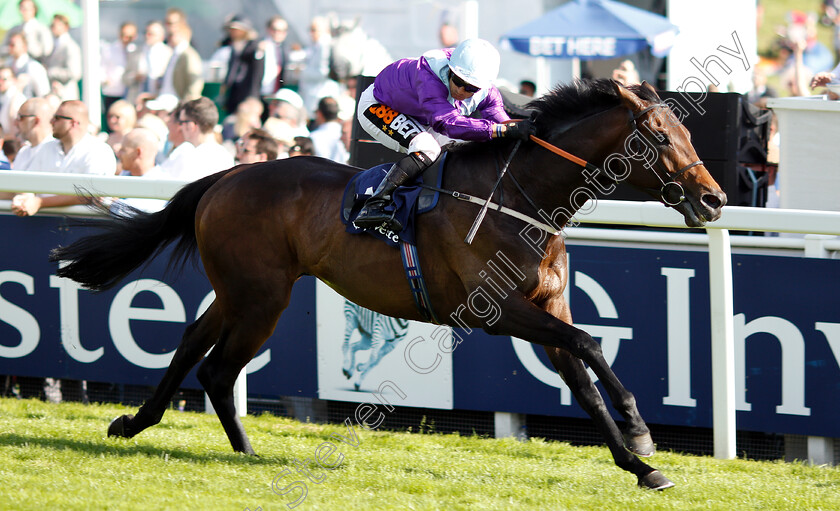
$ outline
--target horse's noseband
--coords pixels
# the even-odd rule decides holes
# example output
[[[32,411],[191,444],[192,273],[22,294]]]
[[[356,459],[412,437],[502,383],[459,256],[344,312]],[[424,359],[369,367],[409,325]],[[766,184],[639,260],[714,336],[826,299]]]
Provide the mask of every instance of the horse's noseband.
[[[663,203],[669,206],[676,206],[685,201],[685,194],[683,186],[676,180],[691,169],[703,164],[702,160],[695,161],[683,167],[674,173],[669,173],[657,154],[655,166],[647,164],[645,166],[649,168],[662,185],[659,191],[660,197]],[[638,119],[651,110],[662,107],[669,108],[665,103],[656,103],[643,109],[635,114],[631,111],[631,122],[634,132],[642,133],[641,136],[648,140],[638,127],[637,123]]]

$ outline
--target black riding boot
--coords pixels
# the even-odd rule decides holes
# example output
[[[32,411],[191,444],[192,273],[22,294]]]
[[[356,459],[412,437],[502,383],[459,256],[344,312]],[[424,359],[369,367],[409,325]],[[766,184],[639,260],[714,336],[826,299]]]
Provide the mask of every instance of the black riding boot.
[[[386,228],[399,233],[403,227],[399,221],[393,218],[393,213],[388,213],[384,209],[391,200],[391,193],[397,188],[408,180],[422,173],[433,163],[424,153],[414,152],[406,156],[394,164],[388,172],[371,197],[369,197],[353,223],[360,228],[376,228],[386,222]]]

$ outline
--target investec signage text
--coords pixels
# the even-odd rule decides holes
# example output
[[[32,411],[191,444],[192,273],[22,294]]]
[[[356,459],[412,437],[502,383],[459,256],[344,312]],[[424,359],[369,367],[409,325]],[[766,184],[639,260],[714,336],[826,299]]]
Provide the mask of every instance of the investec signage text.
[[[0,257],[0,373],[148,384],[157,384],[186,326],[208,306],[214,295],[201,272],[190,268],[179,278],[165,277],[165,260],[159,260],[112,291],[95,295],[54,274],[55,267],[46,261],[49,249],[76,236],[55,218],[20,219],[0,214],[0,226],[9,238],[26,240],[23,251],[3,251]],[[708,262],[706,253],[570,245],[571,275],[568,296],[576,323],[600,340],[607,360],[637,399],[643,415],[652,423],[711,426],[711,403]],[[735,283],[736,385],[739,429],[840,437],[840,410],[832,397],[840,393],[840,309],[835,298],[840,280],[840,261],[783,257],[735,255]],[[453,408],[558,415],[584,416],[540,348],[516,339],[493,337],[475,330],[469,335],[454,330],[463,340],[453,352]],[[315,289],[313,278],[299,281],[290,307],[284,314],[276,332],[248,368],[250,393],[318,397],[317,380]],[[381,364],[402,365],[407,342]],[[413,347],[412,356],[435,360],[421,343]]]

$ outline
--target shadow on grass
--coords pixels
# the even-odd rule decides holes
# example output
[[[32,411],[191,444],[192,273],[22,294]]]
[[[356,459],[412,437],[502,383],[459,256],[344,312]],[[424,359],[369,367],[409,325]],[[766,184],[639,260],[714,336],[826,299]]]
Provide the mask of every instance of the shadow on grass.
[[[199,463],[217,462],[241,465],[293,465],[293,458],[282,455],[269,457],[253,456],[233,452],[227,453],[214,453],[200,454],[192,451],[181,449],[166,449],[148,445],[129,443],[130,439],[115,438],[109,439],[107,444],[98,442],[15,434],[0,434],[0,446],[22,446],[29,445],[58,451],[65,450],[72,450],[92,456],[104,455],[108,456],[129,457],[139,455],[162,458],[166,455],[174,459]]]

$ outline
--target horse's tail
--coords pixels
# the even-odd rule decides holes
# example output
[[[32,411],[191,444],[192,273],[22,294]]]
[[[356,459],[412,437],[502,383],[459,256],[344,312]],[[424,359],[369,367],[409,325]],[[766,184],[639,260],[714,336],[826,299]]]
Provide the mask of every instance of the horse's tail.
[[[83,221],[80,225],[88,225],[100,230],[98,233],[83,237],[67,246],[60,246],[50,252],[50,262],[68,262],[57,270],[56,275],[71,279],[94,291],[106,290],[114,286],[127,275],[160,252],[167,246],[177,240],[177,244],[170,259],[169,266],[182,267],[196,252],[195,215],[199,201],[211,186],[230,171],[223,171],[185,185],[173,197],[164,209],[154,213],[147,213],[130,208],[126,211],[108,211],[108,218]]]

